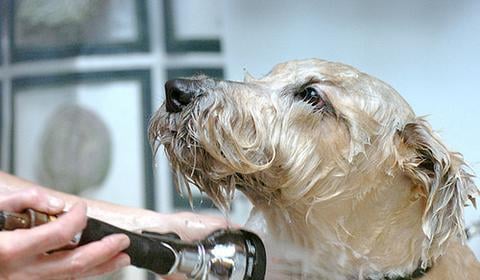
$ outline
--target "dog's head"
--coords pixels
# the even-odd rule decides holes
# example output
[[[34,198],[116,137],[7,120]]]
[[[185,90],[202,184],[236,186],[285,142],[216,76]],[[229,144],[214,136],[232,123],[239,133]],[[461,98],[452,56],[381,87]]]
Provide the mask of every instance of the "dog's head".
[[[244,82],[221,81],[202,76],[169,81],[166,85],[166,102],[156,113],[151,122],[150,137],[156,148],[163,143],[180,184],[193,183],[209,196],[222,208],[227,209],[236,188],[244,192],[258,209],[282,209],[292,215],[303,215],[302,220],[317,205],[340,201],[352,209],[367,196],[394,187],[404,189],[406,203],[420,203],[423,209],[419,214],[423,231],[427,238],[427,251],[434,247],[439,249],[450,237],[463,235],[463,206],[476,190],[468,173],[464,171],[464,162],[460,154],[449,151],[424,119],[416,117],[411,108],[395,90],[381,81],[346,65],[319,60],[292,61],[278,65],[267,75],[260,79],[246,78]],[[380,203],[401,204],[394,201],[405,198],[391,197]]]

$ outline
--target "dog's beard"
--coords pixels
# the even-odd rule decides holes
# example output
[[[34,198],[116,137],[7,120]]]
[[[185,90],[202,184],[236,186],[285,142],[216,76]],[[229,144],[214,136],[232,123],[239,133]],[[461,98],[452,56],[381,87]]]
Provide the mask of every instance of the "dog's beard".
[[[149,131],[149,135],[155,155],[159,149],[163,145],[172,168],[174,182],[178,192],[188,196],[192,208],[192,194],[191,185],[197,186],[200,191],[206,193],[216,205],[220,209],[226,213],[229,211],[234,192],[234,184],[231,178],[227,178],[219,176],[212,172],[209,167],[210,157],[206,151],[199,144],[197,131],[192,127],[195,120],[192,116],[193,106],[180,112],[175,114],[166,112],[164,105],[158,111],[152,120]]]
[[[262,186],[260,182],[248,175],[267,168],[270,164],[274,157],[273,147],[264,147],[267,142],[262,139],[265,135],[265,125],[258,122],[259,116],[256,117],[247,112],[239,112],[240,109],[233,100],[201,97],[178,113],[167,113],[164,106],[160,108],[152,119],[149,131],[149,137],[155,152],[163,145],[174,172],[175,184],[180,192],[187,193],[191,201],[192,196],[190,186],[195,185],[202,192],[209,196],[220,210],[228,212],[237,187],[241,188],[245,193],[247,186]],[[257,188],[252,194],[261,194]]]

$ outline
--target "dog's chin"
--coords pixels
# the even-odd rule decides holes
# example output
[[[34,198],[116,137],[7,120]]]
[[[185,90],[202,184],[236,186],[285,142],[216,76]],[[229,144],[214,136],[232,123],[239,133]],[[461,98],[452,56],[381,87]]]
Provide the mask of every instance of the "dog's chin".
[[[182,195],[187,196],[192,204],[192,196],[191,185],[195,186],[209,197],[217,207],[225,213],[229,211],[231,203],[233,199],[235,182],[235,175],[227,176],[219,174],[224,168],[214,160],[210,156],[192,134],[192,130],[188,128],[188,119],[178,113],[169,113],[164,110],[159,110],[151,123],[150,130],[150,140],[156,153],[161,145],[164,147],[165,153],[170,163],[173,173],[174,182],[177,189]]]

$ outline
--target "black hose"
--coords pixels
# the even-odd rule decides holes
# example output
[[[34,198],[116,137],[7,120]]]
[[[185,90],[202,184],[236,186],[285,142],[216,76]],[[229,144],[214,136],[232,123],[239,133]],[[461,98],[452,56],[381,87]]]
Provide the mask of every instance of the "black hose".
[[[105,236],[117,233],[122,233],[127,235],[130,240],[130,246],[122,252],[130,256],[131,260],[131,264],[137,267],[147,269],[159,274],[164,275],[169,273],[175,264],[176,260],[175,253],[157,237],[139,234],[119,228],[104,222],[92,218],[88,218],[87,225],[83,232],[79,245],[83,245],[91,242],[100,240]]]

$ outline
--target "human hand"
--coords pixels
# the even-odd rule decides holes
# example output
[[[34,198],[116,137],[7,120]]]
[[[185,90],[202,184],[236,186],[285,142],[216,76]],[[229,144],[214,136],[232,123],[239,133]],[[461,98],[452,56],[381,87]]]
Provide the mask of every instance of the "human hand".
[[[62,215],[55,221],[30,229],[0,232],[0,278],[11,279],[69,279],[86,277],[103,274],[114,271],[129,264],[129,256],[121,252],[129,246],[129,240],[126,235],[118,234],[108,236],[99,241],[90,243],[71,250],[67,250],[52,252],[68,245],[77,233],[81,232],[86,225],[86,207],[84,203],[77,203],[66,213]],[[64,206],[64,202],[46,194],[39,190],[34,188],[7,194],[0,194],[0,210],[19,212],[29,208],[52,215],[62,213]]]

